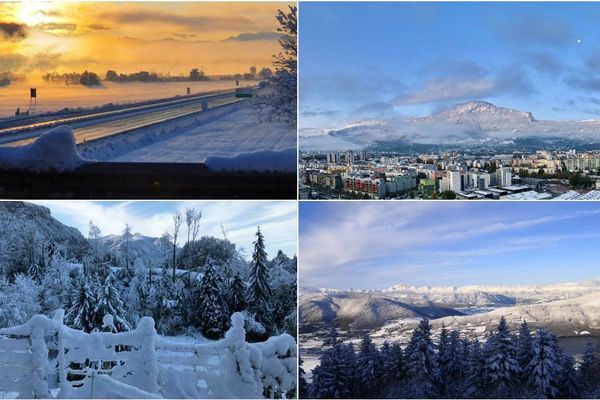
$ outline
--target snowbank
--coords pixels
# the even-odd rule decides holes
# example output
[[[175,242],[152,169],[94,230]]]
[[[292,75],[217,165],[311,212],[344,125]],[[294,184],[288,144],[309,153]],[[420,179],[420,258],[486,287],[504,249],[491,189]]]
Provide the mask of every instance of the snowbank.
[[[211,170],[220,171],[228,170],[231,171],[287,171],[291,172],[296,170],[297,166],[297,150],[294,148],[279,151],[265,150],[238,154],[234,156],[228,157],[211,156],[206,159],[205,163]]]
[[[46,132],[37,138],[35,142],[24,146],[16,147],[0,147],[0,167],[7,168],[25,169],[35,171],[47,171],[52,170],[63,171],[76,169],[82,165],[85,161],[80,155],[76,147],[75,137],[71,128],[67,126],[60,126]]]

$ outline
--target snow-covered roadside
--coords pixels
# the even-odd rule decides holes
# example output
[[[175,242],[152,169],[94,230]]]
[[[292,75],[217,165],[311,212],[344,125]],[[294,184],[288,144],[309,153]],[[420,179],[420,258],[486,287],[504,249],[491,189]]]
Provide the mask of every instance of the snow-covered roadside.
[[[259,121],[255,109],[248,104],[232,110],[209,120],[200,120],[196,117],[185,118],[157,128],[115,137],[81,145],[82,154],[87,158],[105,161],[132,162],[175,162],[198,163],[208,161],[218,169],[296,170],[296,132],[283,123]]]
[[[16,147],[0,147],[0,167],[5,168],[26,169],[34,171],[47,171],[51,170],[64,171],[76,169],[85,163],[76,146],[73,131],[69,126],[60,126],[44,133],[32,143],[24,146]]]

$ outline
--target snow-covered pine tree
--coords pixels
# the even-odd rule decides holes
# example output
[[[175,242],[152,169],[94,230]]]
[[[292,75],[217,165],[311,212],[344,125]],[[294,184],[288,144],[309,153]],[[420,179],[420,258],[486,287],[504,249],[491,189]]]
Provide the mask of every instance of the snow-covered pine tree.
[[[197,319],[197,323],[203,334],[208,337],[213,339],[220,338],[225,330],[227,325],[228,317],[226,308],[220,283],[221,280],[213,260],[209,256],[203,269],[203,274],[196,296],[196,305],[198,312]]]
[[[600,375],[600,360],[598,356],[596,348],[591,341],[588,341],[585,348],[579,367],[579,380],[582,391],[585,397],[593,391],[593,389],[598,387],[598,378]]]
[[[484,372],[485,368],[485,361],[480,342],[476,339],[469,344],[466,356],[467,360],[465,386],[465,391],[462,395],[466,398],[480,398],[484,397],[484,394],[486,379]]]
[[[85,276],[82,276],[79,281],[76,296],[72,306],[65,315],[65,323],[70,327],[74,329],[82,330],[87,333],[90,333],[94,330],[96,321],[96,316],[95,312],[96,300],[95,294],[92,289]]]
[[[405,357],[407,369],[407,376],[409,380],[407,384],[407,390],[411,397],[422,398],[429,398],[437,395],[436,390],[440,378],[440,374],[437,355],[434,349],[434,345],[431,339],[430,327],[428,319],[423,319],[412,333],[409,343],[405,349]]]
[[[115,282],[113,274],[111,272],[105,279],[101,288],[98,293],[98,297],[96,307],[94,311],[96,315],[97,326],[101,327],[105,315],[109,314],[113,316],[114,325],[118,332],[131,331],[131,326],[126,317],[127,313],[125,309],[118,290],[115,286]]]
[[[529,381],[529,377],[531,373],[530,362],[533,356],[533,341],[529,327],[526,321],[524,319],[520,326],[518,334],[516,338],[516,357],[520,371],[520,378],[522,383],[526,383]]]
[[[69,272],[66,266],[66,260],[64,256],[61,252],[56,252],[51,257],[45,270],[41,281],[42,295],[41,301],[42,305],[42,310],[49,315],[59,308],[67,309],[71,294],[71,280],[69,276]]]
[[[358,379],[358,383],[361,390],[360,396],[366,398],[377,398],[379,393],[380,375],[381,371],[380,358],[379,352],[368,334],[364,334],[359,346],[359,350],[357,356],[357,370],[359,374]]]
[[[298,399],[307,399],[310,395],[310,387],[305,377],[305,371],[303,367],[304,362],[300,354],[298,360],[298,374],[299,378],[298,387],[299,391],[298,392]]]
[[[351,346],[343,344],[337,340],[337,331],[333,328],[324,344],[331,346],[322,353],[319,366],[313,370],[313,382],[311,385],[311,397],[316,398],[347,398],[354,397],[352,390],[354,384],[353,380],[353,362],[354,352]]]
[[[269,275],[267,254],[265,248],[264,237],[259,226],[256,233],[256,240],[254,243],[254,247],[249,280],[249,302],[248,307],[255,315],[259,322],[266,326],[269,326],[270,316],[269,302],[271,294],[271,290],[269,280]]]
[[[575,360],[572,356],[568,355],[562,355],[560,362],[562,371],[559,381],[558,385],[560,394],[559,395],[560,398],[568,398],[572,399],[581,397],[579,385],[575,368]]]
[[[241,277],[239,273],[236,273],[230,281],[229,293],[228,294],[229,304],[229,308],[230,314],[243,311],[246,307],[246,301],[245,297],[246,293],[246,286]]]
[[[440,365],[441,372],[444,379],[443,389],[447,398],[458,398],[462,397],[464,388],[462,384],[464,380],[464,372],[466,368],[466,355],[463,349],[463,345],[458,330],[452,330],[449,336],[448,344],[444,358],[444,362],[443,367]]]
[[[556,336],[543,329],[539,329],[533,341],[533,356],[529,364],[530,374],[530,381],[536,390],[538,396],[550,398],[556,398],[559,394],[559,383],[562,372],[560,356],[556,351],[558,346]]]
[[[504,317],[501,317],[497,330],[490,338],[486,344],[486,351],[485,370],[486,374],[489,379],[490,386],[494,388],[492,396],[501,398],[510,397],[510,392],[514,382],[514,378],[517,377],[520,371],[515,355],[515,347],[508,326]]]

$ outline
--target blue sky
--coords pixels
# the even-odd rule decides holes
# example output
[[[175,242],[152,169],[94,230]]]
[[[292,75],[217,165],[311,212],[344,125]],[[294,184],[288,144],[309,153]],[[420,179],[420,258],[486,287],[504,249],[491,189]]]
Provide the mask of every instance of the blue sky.
[[[473,100],[485,100],[501,106],[532,112],[536,118],[554,120],[600,118],[600,3],[565,3],[519,2],[485,3],[329,2],[302,2],[300,6],[300,100],[302,133],[309,134],[366,118],[422,116],[453,104]]]
[[[53,216],[66,225],[79,229],[85,237],[88,233],[89,221],[100,227],[103,235],[121,234],[126,222],[130,225],[135,233],[159,238],[165,231],[173,233],[172,212],[192,208],[202,211],[203,216],[200,225],[200,235],[222,237],[221,222],[224,227],[230,240],[245,251],[244,256],[247,258],[251,256],[257,227],[259,224],[265,237],[266,249],[270,257],[274,257],[280,248],[290,257],[297,253],[297,206],[295,201],[133,201],[126,202],[114,201],[35,201],[33,202],[50,208]],[[185,223],[181,226],[180,237],[187,237]]]
[[[564,202],[300,202],[300,240],[299,244],[300,286],[307,287],[384,289],[400,282],[420,286],[461,286],[475,284],[511,285],[569,282],[600,277],[598,250],[600,242],[600,204],[593,202],[581,203]]]

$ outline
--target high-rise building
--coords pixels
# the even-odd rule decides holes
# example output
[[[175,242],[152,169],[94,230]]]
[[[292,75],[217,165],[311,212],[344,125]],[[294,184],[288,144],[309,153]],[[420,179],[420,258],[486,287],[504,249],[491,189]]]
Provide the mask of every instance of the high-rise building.
[[[338,163],[340,160],[340,158],[339,153],[331,152],[332,153],[327,153],[327,163],[332,164]]]
[[[457,193],[461,191],[462,191],[462,175],[460,171],[448,171],[448,183],[449,189],[447,189]]]

